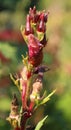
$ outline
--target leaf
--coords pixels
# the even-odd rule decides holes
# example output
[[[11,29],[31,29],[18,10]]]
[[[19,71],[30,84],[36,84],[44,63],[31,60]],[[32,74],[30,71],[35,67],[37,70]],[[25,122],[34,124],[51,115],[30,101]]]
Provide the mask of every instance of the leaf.
[[[44,37],[44,33],[42,32],[37,31],[37,36],[40,42],[41,41],[42,41]]]
[[[22,24],[20,30],[21,30],[21,34],[22,34],[24,41],[25,39],[26,44],[28,44],[27,34],[26,36],[25,32],[25,28]]]
[[[44,104],[48,101],[49,101],[51,96],[57,91],[55,90],[51,93],[41,101],[40,105]]]
[[[56,89],[52,92],[40,102],[38,104],[34,109],[35,110],[40,106],[44,104],[48,101],[49,101],[51,96],[56,92]]]
[[[25,66],[28,66],[28,54],[25,58],[24,55],[22,55],[23,60],[22,60]]]
[[[18,84],[19,79],[15,80],[13,76],[12,75],[11,73],[10,76],[11,79],[18,88],[20,93],[21,91],[19,83]]]
[[[36,130],[40,130],[40,129],[43,125],[48,116],[48,115],[40,121],[37,125],[35,129]]]

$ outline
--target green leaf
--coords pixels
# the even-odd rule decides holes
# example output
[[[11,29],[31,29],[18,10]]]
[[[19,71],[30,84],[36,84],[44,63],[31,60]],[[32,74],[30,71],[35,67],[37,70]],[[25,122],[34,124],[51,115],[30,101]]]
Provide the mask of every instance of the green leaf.
[[[44,37],[44,33],[42,32],[37,31],[37,36],[40,42],[41,41],[42,41]]]
[[[36,130],[40,130],[40,129],[44,124],[45,120],[47,119],[48,115],[40,121],[37,125],[35,129]]]
[[[20,93],[21,91],[19,83],[18,84],[19,79],[16,79],[16,81],[12,75],[11,73],[10,76],[11,79],[18,88]]]
[[[51,96],[57,91],[55,90],[52,92],[46,97],[41,101],[40,105],[44,104],[48,101],[49,101]]]
[[[25,39],[26,44],[28,44],[27,34],[26,36],[25,33],[25,28],[22,24],[20,30],[21,30],[21,34],[22,34],[24,41]]]
[[[40,106],[44,104],[48,101],[49,101],[51,96],[56,92],[56,89],[52,92],[46,97],[41,101],[40,101],[36,107],[33,109],[35,110]]]

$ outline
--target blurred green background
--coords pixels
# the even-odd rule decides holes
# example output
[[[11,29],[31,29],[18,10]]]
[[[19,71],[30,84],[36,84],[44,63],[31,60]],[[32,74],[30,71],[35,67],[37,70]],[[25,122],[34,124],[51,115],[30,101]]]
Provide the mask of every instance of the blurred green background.
[[[34,7],[32,6],[36,5],[37,10],[45,10],[50,12],[47,25],[47,33],[48,43],[44,50],[44,57],[43,61],[45,65],[46,64],[51,68],[49,72],[47,72],[44,76],[44,88],[46,88],[48,95],[53,89],[57,88],[57,92],[45,106],[38,110],[40,112],[36,112],[35,115],[34,119],[32,124],[37,123],[38,119],[38,116],[40,120],[44,115],[49,115],[49,116],[41,130],[71,130],[71,1],[67,0],[0,0],[0,130],[12,130],[11,126],[9,124],[6,120],[6,118],[9,114],[10,110],[10,105],[12,97],[12,94],[15,92],[19,95],[17,88],[14,85],[10,79],[9,75],[10,73],[14,74],[19,71],[22,67],[22,59],[21,55],[26,53],[27,49],[26,45],[23,40],[20,31],[20,26],[25,23],[26,14],[28,13],[29,7]]]

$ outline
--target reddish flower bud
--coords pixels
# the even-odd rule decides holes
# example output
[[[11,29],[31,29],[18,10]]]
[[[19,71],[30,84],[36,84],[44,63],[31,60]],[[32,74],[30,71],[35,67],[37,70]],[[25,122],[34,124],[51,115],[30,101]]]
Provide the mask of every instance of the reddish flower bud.
[[[29,9],[29,14],[33,13],[32,12],[32,8]]]
[[[37,23],[38,21],[39,15],[37,13],[33,18],[32,23]]]
[[[30,8],[29,13],[29,14],[31,21],[33,20],[34,16],[34,12],[32,8]]]
[[[30,58],[29,59],[30,64],[31,64],[35,67],[36,67],[42,63],[43,57],[43,53],[41,49],[39,53],[38,54],[38,55],[35,56]]]
[[[34,5],[33,9],[34,15],[36,12],[36,7]]]
[[[46,28],[43,18],[38,25],[37,28],[37,29],[39,32],[43,32],[43,34],[46,30]]]
[[[44,21],[46,24],[47,21],[49,12],[47,13],[41,12],[39,19]]]
[[[34,35],[30,34],[28,37],[28,42],[29,54],[30,59],[31,58],[37,55],[38,55],[39,52],[43,46],[42,45],[39,41]]]
[[[40,13],[36,12],[36,7],[34,5],[33,10],[31,7],[29,11],[30,18],[32,23],[37,23],[39,18],[39,14]]]
[[[40,14],[40,18],[39,19],[44,21],[44,12],[41,12]]]
[[[36,7],[34,5],[33,10],[31,7],[29,10],[29,14],[32,16],[36,14]]]
[[[33,31],[31,27],[30,19],[31,19],[29,15],[27,15],[27,18],[25,30],[25,34],[27,35],[31,33],[33,33]]]
[[[46,12],[44,15],[44,22],[46,23],[48,18],[48,14]]]
[[[29,14],[30,16],[34,16],[35,13],[36,15],[36,7],[34,5],[33,10],[31,7],[29,10]]]

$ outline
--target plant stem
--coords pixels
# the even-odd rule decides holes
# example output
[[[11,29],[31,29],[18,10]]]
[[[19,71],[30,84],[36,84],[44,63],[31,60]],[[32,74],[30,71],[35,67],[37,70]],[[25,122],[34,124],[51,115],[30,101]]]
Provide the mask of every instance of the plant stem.
[[[18,127],[13,130],[20,130],[20,128]]]
[[[25,113],[23,109],[22,112],[23,110],[23,114],[21,118],[20,125],[21,126],[20,130],[26,130],[26,124],[28,117],[28,112],[26,110]]]

